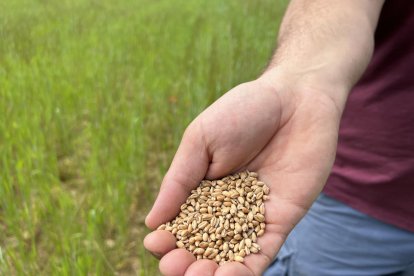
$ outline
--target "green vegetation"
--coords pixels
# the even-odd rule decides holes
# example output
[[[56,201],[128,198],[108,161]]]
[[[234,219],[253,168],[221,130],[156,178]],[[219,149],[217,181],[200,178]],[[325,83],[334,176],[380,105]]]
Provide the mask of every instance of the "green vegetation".
[[[146,232],[144,220],[186,125],[200,112],[223,93],[239,83],[255,78],[262,70],[271,54],[280,18],[287,1],[244,1],[236,0],[222,1],[178,0],[174,1],[126,0],[15,0],[0,2],[0,275],[157,275],[157,262],[142,248],[142,240]]]

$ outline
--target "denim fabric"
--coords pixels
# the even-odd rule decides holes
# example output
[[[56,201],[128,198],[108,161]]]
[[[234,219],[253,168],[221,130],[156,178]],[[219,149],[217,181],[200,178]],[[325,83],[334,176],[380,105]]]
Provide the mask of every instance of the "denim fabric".
[[[336,200],[325,195],[321,194],[312,206],[308,213],[294,229],[291,233],[272,264],[264,274],[264,276],[340,276],[365,276],[395,275],[414,276],[414,233],[386,224],[359,212]]]

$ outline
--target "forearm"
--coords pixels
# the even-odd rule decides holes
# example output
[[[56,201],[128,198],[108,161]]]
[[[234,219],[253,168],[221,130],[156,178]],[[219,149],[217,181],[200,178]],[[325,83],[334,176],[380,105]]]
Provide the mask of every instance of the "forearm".
[[[374,44],[374,34],[380,11],[384,0],[312,0],[292,0],[283,19],[279,33],[277,48],[268,68],[264,74],[280,84],[287,83],[293,83],[317,89],[322,87],[336,103],[339,107],[343,107],[348,92],[363,73],[372,55]]]

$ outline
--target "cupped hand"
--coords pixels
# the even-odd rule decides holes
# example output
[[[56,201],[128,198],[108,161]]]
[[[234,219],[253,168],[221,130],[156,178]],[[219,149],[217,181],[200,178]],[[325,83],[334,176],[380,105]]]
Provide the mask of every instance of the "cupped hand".
[[[184,203],[190,192],[204,178],[215,179],[238,171],[247,170],[258,172],[260,179],[270,187],[269,200],[265,201],[266,215],[266,233],[257,240],[262,250],[257,254],[252,254],[246,257],[244,263],[231,262],[220,266],[209,260],[196,260],[192,254],[183,249],[177,249],[175,245],[175,237],[167,231],[155,230],[144,239],[144,246],[160,259],[160,270],[165,275],[261,275],[276,255],[290,231],[304,215],[321,190],[330,171],[334,159],[340,116],[340,112],[335,102],[320,89],[305,89],[292,86],[274,86],[263,77],[254,81],[239,85],[228,92],[198,116],[188,127],[170,167],[164,178],[157,198],[152,209],[146,219],[147,226],[152,229],[174,218],[180,212],[180,205]]]

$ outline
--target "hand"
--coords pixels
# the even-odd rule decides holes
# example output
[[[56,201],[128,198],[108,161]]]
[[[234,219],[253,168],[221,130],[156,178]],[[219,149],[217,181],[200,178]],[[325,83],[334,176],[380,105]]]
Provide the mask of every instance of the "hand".
[[[306,89],[290,86],[274,87],[265,76],[257,80],[237,86],[222,97],[197,117],[187,129],[172,163],[164,179],[158,196],[152,209],[146,219],[147,226],[153,229],[175,217],[192,189],[204,178],[215,179],[245,169],[259,173],[259,177],[270,187],[270,199],[265,203],[266,213],[266,233],[257,240],[262,249],[260,253],[247,256],[244,263],[231,262],[219,267],[212,260],[197,260],[185,249],[176,249],[174,236],[166,231],[157,230],[149,234],[144,241],[146,248],[161,258],[160,265],[161,272],[166,275],[260,275],[274,258],[289,233],[304,215],[323,187],[332,165],[335,153],[339,122],[341,113],[334,101],[323,93],[322,89]]]

